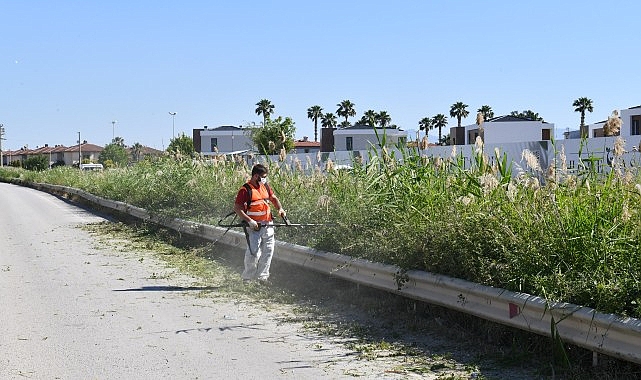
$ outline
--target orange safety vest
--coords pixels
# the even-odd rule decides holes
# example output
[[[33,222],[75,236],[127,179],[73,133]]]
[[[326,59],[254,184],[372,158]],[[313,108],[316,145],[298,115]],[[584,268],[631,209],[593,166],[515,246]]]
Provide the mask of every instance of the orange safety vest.
[[[268,202],[270,197],[267,187],[260,184],[258,189],[254,188],[249,182],[245,185],[251,198],[246,210],[246,214],[254,220],[258,222],[268,222],[272,220],[271,210]]]

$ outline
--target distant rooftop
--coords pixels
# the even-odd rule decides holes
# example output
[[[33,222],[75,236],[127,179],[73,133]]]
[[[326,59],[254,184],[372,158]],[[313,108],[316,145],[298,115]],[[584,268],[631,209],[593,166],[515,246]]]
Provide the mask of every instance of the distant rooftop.
[[[232,131],[241,130],[245,128],[242,128],[234,126],[221,126],[214,128],[209,128],[206,126],[203,128],[206,130],[225,131]]]

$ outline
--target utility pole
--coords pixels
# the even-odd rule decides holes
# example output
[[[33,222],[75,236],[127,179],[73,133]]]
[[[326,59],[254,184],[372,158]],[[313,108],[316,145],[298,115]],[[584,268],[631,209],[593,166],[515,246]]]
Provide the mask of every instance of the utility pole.
[[[78,147],[79,152],[79,156],[78,167],[80,170],[82,162],[81,144],[81,132],[78,132],[78,141],[79,149]]]
[[[5,132],[4,124],[0,123],[0,167],[4,167],[3,160],[2,141],[3,140],[5,140],[4,136]]]

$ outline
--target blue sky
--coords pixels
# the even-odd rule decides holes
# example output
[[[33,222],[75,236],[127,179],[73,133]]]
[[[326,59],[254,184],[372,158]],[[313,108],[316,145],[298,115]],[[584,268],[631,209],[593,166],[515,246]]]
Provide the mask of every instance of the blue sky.
[[[291,116],[296,124],[296,138],[313,137],[313,122],[307,118],[306,109],[318,104],[327,112],[335,112],[339,102],[348,98],[355,104],[358,118],[368,109],[389,112],[393,123],[405,130],[415,129],[420,118],[449,113],[450,106],[459,100],[469,105],[470,115],[463,124],[474,124],[476,111],[482,105],[491,105],[496,115],[531,109],[556,126],[559,137],[565,128],[578,129],[579,114],[573,111],[572,102],[581,96],[593,99],[594,112],[586,115],[586,123],[605,120],[612,110],[641,105],[641,2],[635,1],[454,1],[250,1],[228,2],[196,1],[4,1],[0,7],[0,121],[7,129],[3,149],[76,143],[79,130],[83,139],[101,146],[111,142],[113,131],[129,145],[137,142],[160,149],[166,147],[173,133],[171,112],[175,112],[175,132],[191,135],[192,128],[240,125],[263,120],[254,111],[259,99],[269,99],[275,106],[275,116]]]

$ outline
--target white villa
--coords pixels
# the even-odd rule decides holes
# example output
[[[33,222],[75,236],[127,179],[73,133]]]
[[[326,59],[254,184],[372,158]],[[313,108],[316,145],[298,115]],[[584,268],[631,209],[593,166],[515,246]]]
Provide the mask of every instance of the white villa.
[[[486,121],[482,124],[483,132],[483,139],[486,144],[496,144],[511,143],[529,141],[549,141],[554,135],[554,124],[541,121],[536,121],[515,116],[508,115],[493,118]],[[450,137],[451,145],[465,145],[474,144],[477,136],[481,133],[478,124],[466,125],[468,126],[454,127],[450,128]]]
[[[339,151],[354,151],[367,150],[373,147],[382,149],[381,142],[385,139],[385,147],[394,147],[405,146],[407,143],[407,133],[400,129],[387,127],[383,128],[357,124],[350,127],[333,130],[334,150]]]
[[[195,151],[207,155],[213,155],[220,153],[245,152],[253,149],[253,144],[246,128],[231,126],[222,126],[209,129],[206,125],[203,129],[193,129],[193,140]]]
[[[619,111],[619,116],[622,121],[621,129],[619,135],[625,138],[633,136],[641,136],[641,105],[625,109]],[[604,137],[603,128],[606,120],[588,125],[590,137]]]

